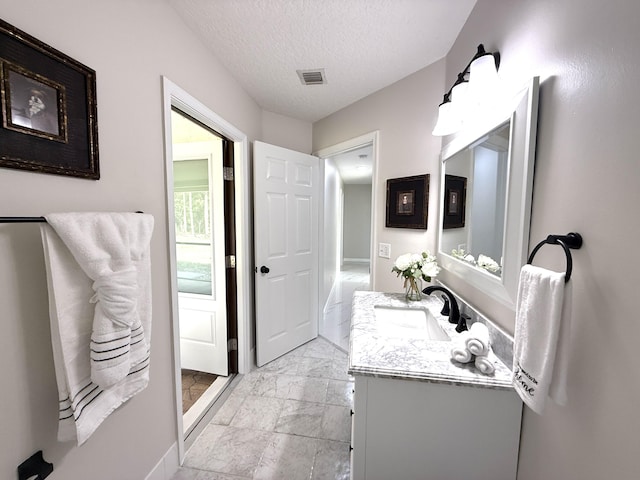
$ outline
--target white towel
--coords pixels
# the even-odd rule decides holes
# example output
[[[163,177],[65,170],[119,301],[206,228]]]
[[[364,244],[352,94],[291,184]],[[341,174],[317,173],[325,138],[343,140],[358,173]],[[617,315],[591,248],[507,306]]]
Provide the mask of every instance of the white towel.
[[[490,349],[490,341],[489,332],[486,326],[482,323],[478,322],[474,322],[469,330],[469,335],[466,341],[467,348],[473,355],[480,356],[487,355]]]
[[[126,377],[132,365],[137,365],[148,356],[149,346],[145,338],[141,321],[143,316],[148,316],[150,311],[149,296],[138,294],[150,280],[140,277],[135,265],[148,247],[153,226],[153,218],[149,215],[133,213],[104,213],[84,212],[80,213],[63,213],[46,215],[47,221],[62,240],[86,275],[94,281],[91,302],[96,304],[91,339],[91,380],[103,388],[108,388]],[[144,285],[138,285],[139,279]]]
[[[572,311],[572,286],[571,282],[564,283],[564,292],[563,305],[557,343],[555,359],[552,378],[549,387],[549,397],[557,404],[562,406],[566,405],[568,399],[566,390],[569,359]]]
[[[146,387],[149,377],[149,355],[147,347],[145,357],[135,363],[130,364],[124,377],[107,389],[97,385],[91,378],[91,355],[90,348],[95,318],[103,318],[95,313],[105,303],[114,302],[105,309],[110,314],[132,311],[130,304],[121,307],[117,300],[122,295],[126,303],[132,301],[128,291],[123,294],[118,290],[102,292],[104,279],[97,279],[98,285],[90,278],[51,226],[44,223],[41,228],[47,274],[52,342],[56,375],[60,402],[58,440],[63,441],[76,440],[79,446],[85,442],[106,417],[121,404]],[[119,231],[126,237],[126,232],[136,232],[128,237],[130,250],[128,265],[124,267],[126,256],[118,257],[114,263],[105,248],[101,250],[93,266],[106,262],[112,271],[121,272],[123,277],[131,276],[131,269],[135,270],[137,289],[135,303],[138,314],[140,343],[149,345],[151,330],[151,296],[149,242],[153,224],[153,217],[142,214],[132,214],[136,217],[126,219],[130,226]],[[100,244],[107,239],[101,237],[100,228],[88,228],[85,237],[88,244]],[[107,217],[122,219],[130,214],[94,214],[74,214],[80,216],[87,215],[101,217],[96,226],[108,223]],[[96,307],[90,302],[98,292]],[[131,282],[125,279],[124,283],[130,288]]]
[[[473,360],[473,356],[466,346],[466,341],[469,336],[469,331],[463,331],[456,338],[453,342],[453,345],[450,352],[452,359],[460,363],[468,363]]]
[[[514,344],[513,370],[514,374],[513,383],[516,390],[524,402],[536,413],[542,414],[546,398],[550,393],[556,403],[563,404],[566,400],[565,389],[571,300],[570,287],[565,286],[565,274],[552,271],[526,264],[521,271],[517,299]]]
[[[495,372],[495,367],[494,363],[490,360],[488,356],[485,355],[475,356],[474,363],[477,369],[482,373],[486,375],[491,375]]]

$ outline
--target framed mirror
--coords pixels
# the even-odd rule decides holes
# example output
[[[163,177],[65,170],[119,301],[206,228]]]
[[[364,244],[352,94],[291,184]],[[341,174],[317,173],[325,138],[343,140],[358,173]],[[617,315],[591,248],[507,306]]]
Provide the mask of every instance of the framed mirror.
[[[527,258],[533,181],[538,102],[539,79],[535,76],[523,91],[516,95],[514,100],[500,107],[491,108],[491,114],[478,116],[479,121],[465,122],[466,128],[442,149],[441,192],[438,250],[438,260],[441,266],[498,301],[515,310],[519,273]]]

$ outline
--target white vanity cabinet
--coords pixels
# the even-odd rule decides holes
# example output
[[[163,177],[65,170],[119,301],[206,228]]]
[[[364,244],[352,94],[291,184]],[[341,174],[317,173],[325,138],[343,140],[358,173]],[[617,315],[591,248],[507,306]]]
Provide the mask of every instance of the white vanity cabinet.
[[[516,480],[522,404],[514,390],[429,382],[412,379],[382,378],[355,374],[354,413],[352,423],[352,460],[351,479],[359,480]]]

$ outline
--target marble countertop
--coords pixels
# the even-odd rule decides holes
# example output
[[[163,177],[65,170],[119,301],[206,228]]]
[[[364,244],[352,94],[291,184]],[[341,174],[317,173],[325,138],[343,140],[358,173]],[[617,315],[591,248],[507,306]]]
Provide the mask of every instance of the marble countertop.
[[[361,375],[390,378],[406,379],[498,389],[512,389],[510,369],[490,351],[489,358],[495,365],[494,375],[484,375],[471,363],[463,365],[450,359],[451,341],[441,341],[416,338],[396,338],[386,335],[383,329],[379,329],[373,306],[422,308],[430,311],[450,338],[455,339],[458,334],[455,330],[455,325],[449,323],[447,317],[440,315],[443,303],[437,296],[426,296],[420,301],[407,301],[403,294],[361,291],[355,291],[353,297],[349,353],[349,373],[353,375]]]

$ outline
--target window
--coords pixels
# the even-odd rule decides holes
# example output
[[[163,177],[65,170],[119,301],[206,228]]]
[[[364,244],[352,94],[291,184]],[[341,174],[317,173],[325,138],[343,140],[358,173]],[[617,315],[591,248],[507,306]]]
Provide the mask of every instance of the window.
[[[212,295],[212,253],[213,253],[209,186],[208,159],[174,161],[174,198],[178,292],[208,295]]]

